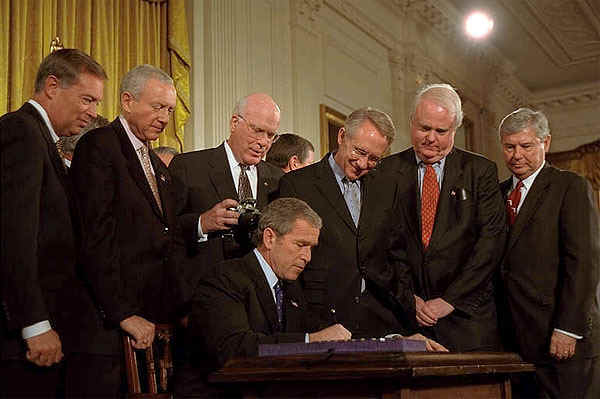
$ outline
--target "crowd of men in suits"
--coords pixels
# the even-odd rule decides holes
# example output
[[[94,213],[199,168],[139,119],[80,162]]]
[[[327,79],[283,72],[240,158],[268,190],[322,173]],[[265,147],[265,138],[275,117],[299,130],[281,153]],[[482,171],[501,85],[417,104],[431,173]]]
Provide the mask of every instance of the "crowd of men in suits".
[[[448,84],[427,85],[417,93],[409,122],[412,148],[384,158],[397,133],[388,114],[369,107],[352,111],[338,134],[338,149],[311,165],[315,149],[292,137],[286,137],[278,167],[263,161],[278,135],[281,110],[269,94],[255,93],[239,99],[230,117],[229,138],[216,148],[174,155],[162,161],[148,145],[163,132],[177,103],[173,79],[155,66],[141,65],[124,74],[120,86],[120,116],[79,139],[69,171],[56,148],[58,138],[76,135],[94,119],[107,75],[95,60],[78,50],[64,48],[47,56],[38,69],[34,96],[18,110],[0,117],[2,196],[2,260],[0,326],[1,397],[117,397],[124,389],[120,334],[129,334],[138,350],[151,346],[156,322],[175,322],[184,327],[181,338],[188,350],[176,375],[178,397],[229,394],[208,383],[206,376],[234,356],[256,356],[259,343],[310,342],[368,337],[401,336],[424,340],[429,351],[515,351],[536,365],[536,372],[516,384],[517,397],[600,397],[600,316],[596,294],[600,273],[600,238],[597,214],[588,182],[576,174],[554,168],[545,161],[551,138],[545,115],[523,107],[504,117],[498,130],[504,158],[513,176],[499,185],[496,165],[482,156],[456,148],[453,141],[463,117],[459,94]],[[239,215],[260,210],[257,226],[247,225]],[[302,150],[289,150],[300,142]]]

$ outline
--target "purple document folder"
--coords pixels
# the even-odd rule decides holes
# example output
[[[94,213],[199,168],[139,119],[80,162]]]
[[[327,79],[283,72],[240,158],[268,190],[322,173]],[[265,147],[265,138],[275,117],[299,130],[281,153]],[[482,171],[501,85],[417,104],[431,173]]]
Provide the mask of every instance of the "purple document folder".
[[[409,339],[359,339],[347,341],[334,341],[307,343],[292,343],[270,344],[263,344],[259,345],[259,356],[276,356],[300,354],[327,353],[377,352],[415,352],[426,351],[426,346],[425,341]]]

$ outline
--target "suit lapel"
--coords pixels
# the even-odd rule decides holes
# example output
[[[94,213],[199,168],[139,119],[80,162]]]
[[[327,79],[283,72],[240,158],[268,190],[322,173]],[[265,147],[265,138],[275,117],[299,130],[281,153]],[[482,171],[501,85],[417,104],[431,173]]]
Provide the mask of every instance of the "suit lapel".
[[[43,138],[46,142],[48,147],[48,154],[61,183],[67,192],[68,179],[66,167],[58,152],[56,145],[54,142],[46,124],[42,117],[34,106],[29,103],[25,103],[23,106],[23,111],[34,117],[39,125]]]
[[[276,307],[271,289],[268,284],[267,280],[255,254],[253,251],[244,257],[247,266],[249,271],[249,275],[256,285],[256,294],[268,322],[273,332],[279,330],[279,326]]]
[[[396,172],[398,174],[397,183],[401,190],[399,201],[400,205],[405,217],[408,228],[417,241],[421,243],[421,231],[419,195],[417,182],[418,182],[417,168],[414,151],[406,151],[406,159],[403,159],[403,163]]]
[[[334,174],[329,164],[329,153],[321,160],[319,169],[314,182],[316,188],[331,205],[332,207],[338,215],[351,230],[356,234],[356,227],[344,199]]]
[[[163,218],[162,212],[159,209],[137,154],[127,134],[118,117],[110,124],[116,133],[120,143],[122,152],[127,162],[127,167],[135,182],[151,205],[154,212],[159,218]]]
[[[209,177],[218,195],[221,200],[228,199],[238,199],[238,194],[235,188],[231,171],[225,150],[224,144],[221,144],[213,153],[212,159],[208,160],[211,167]]]
[[[264,208],[269,202],[269,195],[273,190],[274,182],[272,176],[267,172],[269,171],[262,160],[257,166],[257,207],[260,209]]]
[[[511,249],[518,239],[524,228],[530,223],[530,219],[534,216],[536,211],[545,198],[544,194],[547,190],[552,181],[550,177],[552,170],[547,166],[545,166],[535,179],[521,207],[513,225],[510,230],[507,248],[507,251]]]
[[[459,187],[458,183],[462,181],[463,170],[462,163],[462,154],[454,148],[447,157],[444,167],[444,175],[439,197],[434,226],[430,243],[430,247],[435,246],[437,242],[443,242],[443,237],[450,227],[456,225],[458,221],[457,208],[457,199],[458,191],[465,188]]]
[[[154,170],[157,183],[157,186],[162,205],[162,211],[160,215],[163,221],[171,221],[171,215],[168,214],[171,208],[170,203],[171,196],[169,195],[170,183],[170,176],[165,168],[164,164],[162,162],[154,152],[155,151],[150,150],[149,153],[151,162]]]

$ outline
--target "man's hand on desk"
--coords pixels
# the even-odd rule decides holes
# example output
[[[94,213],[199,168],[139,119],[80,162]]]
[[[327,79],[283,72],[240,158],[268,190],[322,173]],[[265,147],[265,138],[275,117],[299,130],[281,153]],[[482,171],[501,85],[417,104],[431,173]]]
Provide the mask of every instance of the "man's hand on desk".
[[[425,341],[427,351],[432,351],[449,352],[447,348],[433,340],[426,337],[420,334],[414,334],[406,338],[410,339],[419,340]]]
[[[338,323],[317,332],[309,334],[309,342],[330,341],[347,340],[351,339],[351,332]]]
[[[155,331],[155,325],[144,318],[134,315],[121,321],[120,326],[123,330],[131,335],[134,339],[133,347],[137,349],[146,349],[151,345],[154,339]]]
[[[238,202],[232,199],[225,199],[215,205],[209,210],[204,213],[200,216],[202,231],[205,234],[216,231],[225,230],[230,229],[232,225],[237,225],[239,213],[235,211],[228,210],[228,208],[234,208],[238,206]]]
[[[50,366],[61,361],[63,357],[62,346],[59,335],[52,329],[44,333],[26,339],[26,343],[28,348],[26,355],[27,360],[39,366]]]

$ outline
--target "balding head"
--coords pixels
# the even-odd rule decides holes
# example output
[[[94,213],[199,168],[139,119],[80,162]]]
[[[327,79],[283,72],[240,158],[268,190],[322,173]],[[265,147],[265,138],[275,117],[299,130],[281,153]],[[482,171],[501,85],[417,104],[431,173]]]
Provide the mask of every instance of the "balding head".
[[[268,94],[262,93],[254,93],[239,100],[234,108],[230,123],[230,135],[228,142],[238,162],[248,165],[254,165],[259,163],[269,149],[279,127],[280,119],[280,109],[273,99]]]

